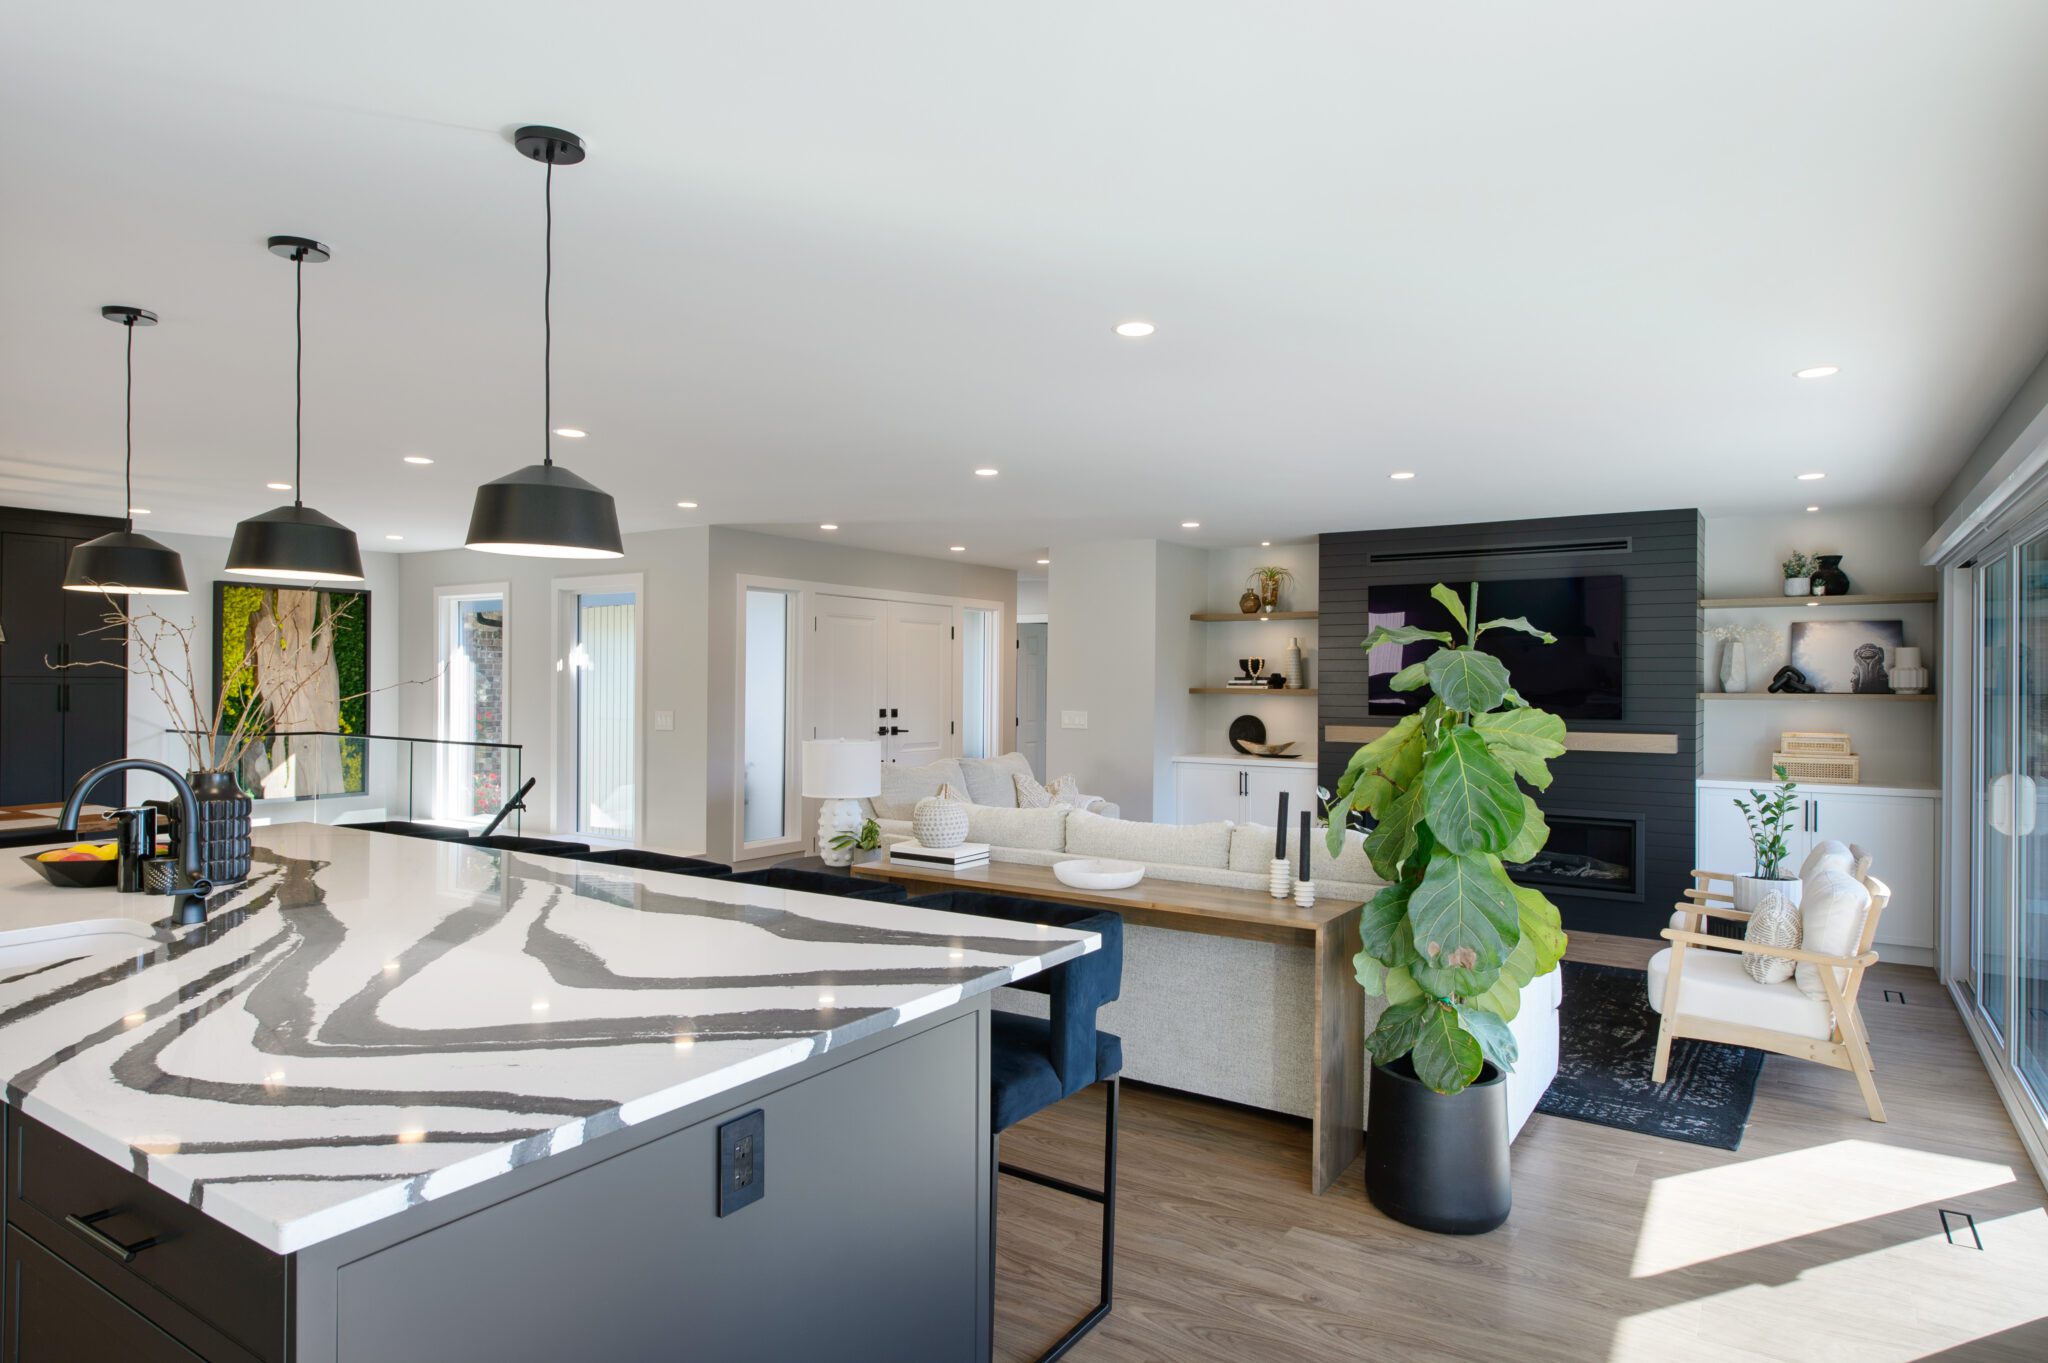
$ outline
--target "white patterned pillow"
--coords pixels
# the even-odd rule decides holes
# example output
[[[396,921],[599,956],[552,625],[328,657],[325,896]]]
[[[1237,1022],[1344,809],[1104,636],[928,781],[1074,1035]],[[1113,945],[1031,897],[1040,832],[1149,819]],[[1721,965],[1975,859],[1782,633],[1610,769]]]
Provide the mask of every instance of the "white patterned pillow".
[[[1744,937],[1746,944],[1797,949],[1802,942],[1802,923],[1799,909],[1779,891],[1767,892],[1748,922]],[[1742,957],[1743,967],[1752,979],[1767,985],[1781,984],[1793,977],[1797,963],[1789,957],[1771,956],[1745,952]]]
[[[1032,809],[1055,807],[1082,807],[1086,798],[1080,795],[1076,780],[1071,774],[1056,778],[1048,785],[1042,785],[1030,772],[1017,772],[1014,777],[1017,794],[1017,807]]]

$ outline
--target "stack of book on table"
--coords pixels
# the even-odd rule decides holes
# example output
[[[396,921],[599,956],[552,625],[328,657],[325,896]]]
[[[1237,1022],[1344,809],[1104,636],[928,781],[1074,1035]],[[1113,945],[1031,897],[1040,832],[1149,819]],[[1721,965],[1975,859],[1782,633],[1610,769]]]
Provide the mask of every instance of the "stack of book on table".
[[[939,849],[927,848],[912,842],[892,844],[888,849],[889,861],[923,866],[958,869],[966,867],[987,865],[990,860],[990,844],[969,841],[953,847]]]
[[[1271,689],[1269,681],[1259,678],[1233,677],[1227,681],[1227,687],[1242,689]]]

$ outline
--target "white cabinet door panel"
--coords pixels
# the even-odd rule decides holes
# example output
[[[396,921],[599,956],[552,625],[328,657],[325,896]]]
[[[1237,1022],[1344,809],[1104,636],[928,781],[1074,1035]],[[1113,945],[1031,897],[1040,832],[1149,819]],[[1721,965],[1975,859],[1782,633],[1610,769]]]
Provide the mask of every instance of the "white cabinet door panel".
[[[1176,821],[1182,825],[1224,820],[1239,821],[1244,818],[1244,770],[1238,767],[1207,763],[1176,762]]]
[[[1316,811],[1315,770],[1305,764],[1291,767],[1255,766],[1246,769],[1247,793],[1243,821],[1270,826],[1276,821],[1278,797],[1283,790],[1289,795],[1288,818],[1298,836],[1300,815],[1303,810]]]

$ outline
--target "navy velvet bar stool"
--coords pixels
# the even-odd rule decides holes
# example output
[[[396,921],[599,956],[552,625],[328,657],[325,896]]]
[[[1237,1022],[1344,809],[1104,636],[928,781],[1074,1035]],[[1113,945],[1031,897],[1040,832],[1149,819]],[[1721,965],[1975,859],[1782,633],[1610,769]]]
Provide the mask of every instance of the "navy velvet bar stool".
[[[607,849],[571,854],[570,859],[592,863],[633,869],[712,877],[724,877],[731,875],[731,866],[700,858],[659,853],[638,849]]]
[[[738,883],[762,885],[785,890],[895,903],[903,902],[906,896],[902,887],[889,882],[859,879],[852,876],[780,866],[731,874],[730,879]]]
[[[1113,1291],[1117,1143],[1122,1053],[1120,1038],[1096,1028],[1096,1010],[1120,995],[1124,921],[1116,912],[957,889],[910,899],[911,906],[1098,933],[1101,948],[1018,982],[1012,987],[1049,996],[1049,1016],[1044,1019],[1000,1010],[991,1014],[991,1161],[998,1172],[1099,1204],[1103,1208],[1100,1271],[1100,1301],[1039,1357],[1039,1363],[1059,1359],[1110,1313]],[[1000,1161],[1000,1133],[1012,1125],[1098,1082],[1107,1085],[1103,1185],[1099,1191]],[[994,1279],[995,1223],[992,1185],[990,1272]]]
[[[472,845],[506,851],[566,857],[589,852],[591,848],[585,843],[544,838],[497,834],[468,840]]]

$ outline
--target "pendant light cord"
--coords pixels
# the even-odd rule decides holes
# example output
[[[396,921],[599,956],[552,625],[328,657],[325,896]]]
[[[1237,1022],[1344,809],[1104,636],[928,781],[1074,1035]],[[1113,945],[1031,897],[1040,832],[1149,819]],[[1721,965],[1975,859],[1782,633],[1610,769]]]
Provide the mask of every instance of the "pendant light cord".
[[[544,330],[544,466],[552,466],[551,385],[551,298],[552,276],[552,174],[555,152],[552,142],[548,147],[544,193],[545,205]]]
[[[302,444],[303,410],[303,266],[306,252],[303,246],[293,252],[295,276],[295,456],[293,490],[295,507],[303,506]]]
[[[125,398],[126,408],[124,474],[124,515],[127,532],[132,533],[134,524],[133,515],[134,502],[132,477],[133,421],[133,343],[136,318],[131,317],[124,320],[127,332],[126,355],[126,383]]]

